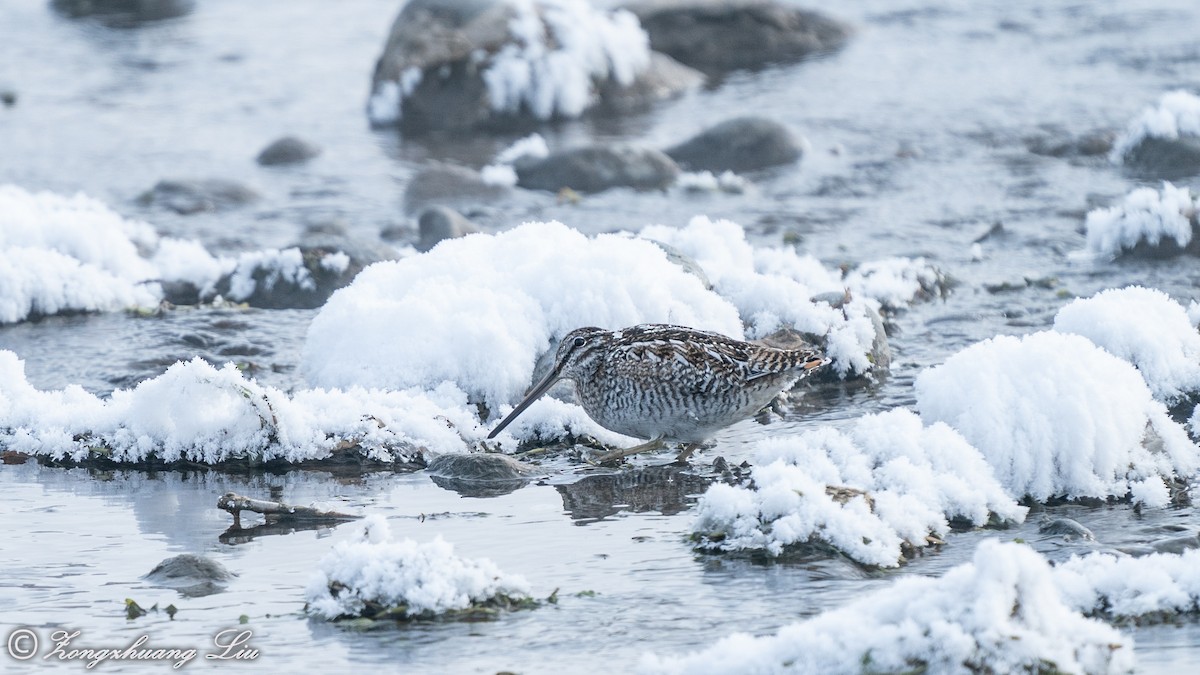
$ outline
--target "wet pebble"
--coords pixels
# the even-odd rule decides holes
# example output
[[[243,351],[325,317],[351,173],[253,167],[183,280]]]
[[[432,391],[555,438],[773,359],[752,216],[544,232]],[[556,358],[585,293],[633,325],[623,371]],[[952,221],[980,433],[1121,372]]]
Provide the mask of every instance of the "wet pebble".
[[[625,187],[642,190],[665,189],[672,184],[680,172],[679,166],[667,155],[657,150],[627,146],[606,147],[594,146],[561,151],[544,158],[519,162],[515,168],[518,178],[518,185],[524,188],[556,192],[568,188],[579,192],[594,193],[617,187]]]
[[[804,142],[785,126],[773,120],[760,117],[740,117],[720,123],[665,151],[681,168],[691,171],[709,171],[715,173],[727,171],[744,172],[793,163],[800,159],[804,150]]]
[[[429,250],[442,241],[464,236],[471,233],[479,232],[479,228],[468,219],[453,209],[445,206],[433,206],[422,212],[418,219],[418,240],[415,247],[419,251],[424,252]]]
[[[258,164],[266,166],[295,164],[304,162],[320,154],[321,148],[314,144],[294,136],[285,136],[271,143],[259,153],[256,159]]]
[[[0,90],[0,104],[7,108],[15,107],[18,99],[18,94],[14,89],[4,88]]]

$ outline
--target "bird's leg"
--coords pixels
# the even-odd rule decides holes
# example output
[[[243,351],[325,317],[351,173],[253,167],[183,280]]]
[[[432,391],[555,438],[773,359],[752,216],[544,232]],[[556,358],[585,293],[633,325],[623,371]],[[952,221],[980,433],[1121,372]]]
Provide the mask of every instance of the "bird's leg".
[[[664,440],[660,437],[629,448],[613,450],[596,458],[593,463],[600,465],[611,463],[629,456],[636,454],[660,449],[664,444]]]
[[[677,456],[674,463],[680,465],[687,465],[688,460],[697,449],[701,447],[701,443],[689,443],[684,448]]]

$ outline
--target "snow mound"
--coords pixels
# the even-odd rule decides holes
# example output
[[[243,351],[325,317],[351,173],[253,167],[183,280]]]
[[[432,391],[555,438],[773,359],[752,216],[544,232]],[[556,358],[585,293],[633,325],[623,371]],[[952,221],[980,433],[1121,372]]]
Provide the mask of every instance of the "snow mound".
[[[1171,240],[1180,248],[1186,247],[1192,239],[1192,221],[1196,216],[1197,202],[1187,187],[1179,188],[1165,181],[1161,192],[1145,186],[1129,193],[1119,205],[1090,211],[1085,219],[1087,250],[1096,255],[1115,256],[1144,242],[1151,246],[1157,246],[1165,240]]]
[[[503,574],[489,559],[464,559],[454,554],[454,546],[438,537],[429,543],[418,543],[412,540],[392,541],[387,521],[378,515],[368,517],[360,527],[354,539],[338,543],[320,563],[320,570],[312,577],[306,592],[307,609],[309,613],[328,620],[350,617],[376,616],[387,611],[392,618],[428,618],[454,610],[463,610],[498,599],[528,599],[529,585],[521,576]]]
[[[699,535],[702,547],[721,550],[762,549],[776,556],[788,545],[821,540],[863,564],[894,567],[902,560],[902,545],[924,546],[929,535],[944,536],[949,530],[948,519],[965,519],[976,525],[985,525],[993,514],[1004,520],[1022,522],[1026,512],[1005,493],[980,453],[955,431],[940,423],[924,428],[919,417],[910,411],[898,409],[860,419],[848,435],[827,427],[796,436],[767,439],[756,444],[751,487],[713,484],[699,501],[693,531]]]
[[[1200,550],[1192,549],[1181,554],[1159,553],[1137,558],[1096,553],[1081,557],[1075,556],[1054,568],[1056,584],[1066,603],[1082,613],[1115,618],[1128,618],[1200,612]]]
[[[24,364],[10,351],[0,351],[0,446],[29,454],[76,461],[101,457],[115,462],[188,461],[209,464],[237,460],[259,463],[275,460],[294,462],[325,459],[350,442],[365,458],[379,462],[411,461],[426,448],[441,452],[466,451],[465,442],[453,427],[474,430],[478,422],[467,407],[465,394],[448,386],[428,392],[352,389],[348,391],[304,390],[291,397],[281,391],[246,379],[231,363],[219,370],[199,359],[173,364],[164,374],[129,389],[116,390],[107,401],[74,386],[58,391],[38,391],[25,379]]]
[[[806,673],[929,672],[934,673],[1017,672],[1125,673],[1133,670],[1135,663],[1132,642],[1109,625],[1083,616],[1062,601],[1053,572],[1043,558],[1026,546],[986,541],[980,545],[972,562],[953,568],[941,578],[906,577],[881,590],[803,622],[787,625],[771,636],[759,637],[736,633],[699,652],[681,657],[648,655],[641,664],[641,672],[705,674],[728,673]]]
[[[1136,368],[1080,336],[1048,331],[1017,338],[1003,335],[972,345],[919,375],[915,383],[917,407],[923,419],[944,422],[957,430],[982,453],[1010,495],[1028,495],[1041,502],[1053,497],[1133,498],[1150,506],[1163,506],[1170,500],[1165,478],[1191,475],[1200,465],[1199,449],[1188,440],[1185,430],[1169,418],[1164,404],[1155,400]]]
[[[1177,90],[1163,94],[1156,107],[1147,107],[1131,122],[1126,130],[1115,142],[1110,155],[1111,162],[1121,163],[1130,151],[1147,138],[1177,139],[1181,136],[1200,136],[1200,98],[1184,90]]]
[[[508,0],[516,11],[508,26],[511,42],[504,45],[481,70],[492,109],[498,112],[514,113],[524,109],[541,120],[557,116],[577,117],[596,101],[596,83],[611,80],[622,86],[629,86],[650,64],[649,38],[634,15],[626,10],[600,11],[584,0]]]
[[[1076,300],[1061,309],[1055,317],[1054,328],[1060,332],[1082,335],[1094,343],[1137,367],[1156,399],[1171,405],[1200,390],[1200,334],[1192,324],[1186,309],[1162,291],[1135,286],[1105,290],[1090,298]]]

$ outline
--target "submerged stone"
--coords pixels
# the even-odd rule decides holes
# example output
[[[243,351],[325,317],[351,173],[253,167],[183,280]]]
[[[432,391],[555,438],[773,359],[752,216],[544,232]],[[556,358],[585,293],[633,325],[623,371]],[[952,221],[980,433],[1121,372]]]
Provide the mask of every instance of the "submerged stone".
[[[192,554],[182,554],[162,561],[142,578],[157,585],[172,588],[189,597],[199,597],[223,591],[226,583],[237,575],[227,569],[220,563],[210,558]]]

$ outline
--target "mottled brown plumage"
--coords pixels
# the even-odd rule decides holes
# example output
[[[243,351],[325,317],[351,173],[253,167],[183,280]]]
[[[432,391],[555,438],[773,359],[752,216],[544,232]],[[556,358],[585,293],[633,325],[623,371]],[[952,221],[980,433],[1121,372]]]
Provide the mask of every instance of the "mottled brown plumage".
[[[777,395],[828,360],[813,349],[784,350],[738,340],[717,333],[664,324],[642,324],[614,332],[592,327],[576,329],[562,338],[552,370],[488,436],[493,438],[556,381],[564,378],[574,381],[580,404],[594,421],[613,432],[657,442],[674,441],[695,444],[706,440],[718,430],[757,413]]]

